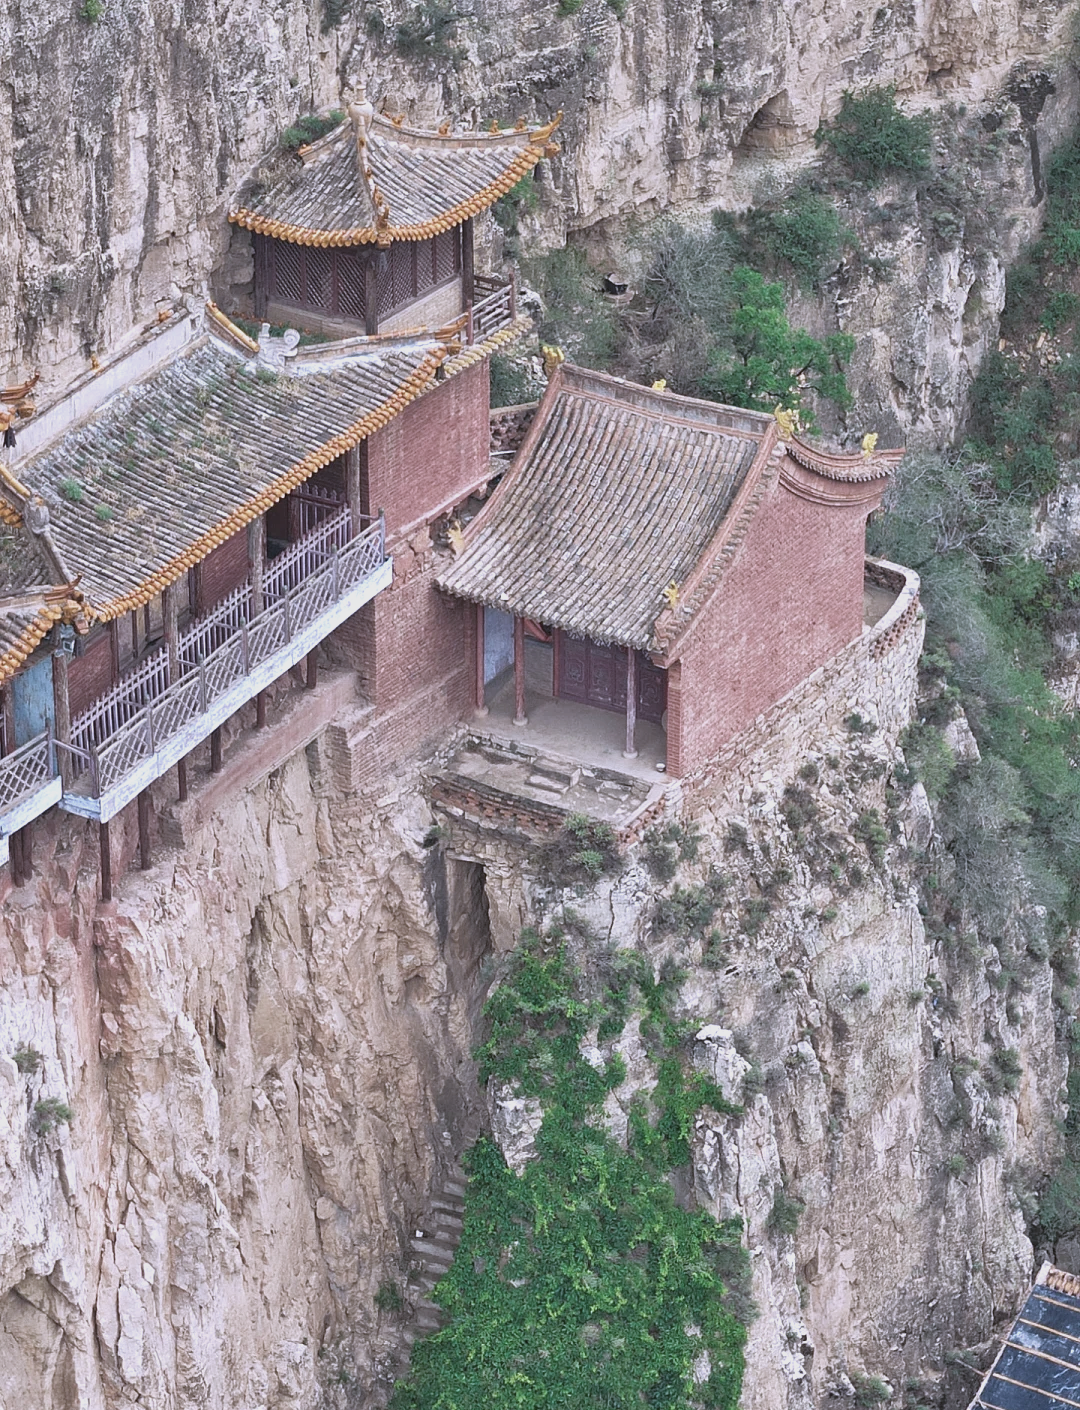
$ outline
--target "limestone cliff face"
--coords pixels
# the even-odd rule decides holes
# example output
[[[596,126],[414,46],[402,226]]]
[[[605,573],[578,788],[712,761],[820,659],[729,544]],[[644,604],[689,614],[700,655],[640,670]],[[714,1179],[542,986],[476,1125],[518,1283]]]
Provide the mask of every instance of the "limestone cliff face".
[[[421,779],[408,771],[367,797],[341,791],[327,734],[267,769],[267,736],[237,740],[215,783],[193,774],[193,799],[179,808],[159,797],[163,843],[150,870],[126,872],[111,907],[96,905],[96,848],[80,823],[55,817],[38,834],[34,883],[3,900],[0,987],[0,1406],[108,1410],[132,1403],[191,1410],[321,1410],[375,1401],[387,1390],[401,1345],[395,1320],[375,1303],[384,1281],[405,1289],[409,1239],[441,1174],[477,1129],[482,1105],[469,1055],[494,956],[512,945],[526,915],[553,914],[566,899],[610,942],[686,968],[679,1009],[699,1029],[692,1059],[746,1108],[742,1117],[703,1116],[696,1127],[693,1181],[698,1199],[718,1214],[744,1217],[761,1315],[751,1331],[746,1410],[811,1410],[860,1375],[939,1378],[947,1351],[984,1341],[1029,1280],[1032,1259],[1019,1196],[1052,1163],[1066,1062],[1055,1036],[1048,963],[1028,954],[1009,995],[996,983],[993,956],[962,959],[923,930],[904,852],[934,855],[932,819],[920,788],[886,797],[896,730],[854,735],[831,719],[785,734],[793,757],[756,756],[717,781],[697,809],[702,849],[678,879],[693,886],[713,869],[729,877],[713,935],[695,937],[654,924],[661,886],[638,859],[589,897],[546,892],[520,839],[433,822]],[[624,1102],[655,1079],[630,1033]],[[994,1053],[1013,1048],[1019,1081],[993,1090]],[[774,1216],[778,1190],[805,1206],[794,1233]],[[41,1101],[68,1103],[73,1119],[43,1130]],[[868,808],[890,821],[888,840],[865,841]],[[793,815],[787,786],[803,790]]]
[[[382,1279],[402,1280],[402,1252],[438,1168],[470,1121],[472,1033],[466,1003],[476,976],[448,969],[434,912],[430,856],[419,843],[429,819],[416,790],[398,790],[360,810],[320,789],[315,761],[302,751],[255,788],[241,793],[150,871],[127,874],[118,906],[95,915],[93,858],[69,828],[32,887],[7,900],[0,956],[0,1405],[89,1410],[129,1403],[176,1407],[327,1405],[357,1379],[378,1385],[389,1347],[372,1299]],[[74,1120],[43,1135],[35,1129],[34,1105],[48,1095],[67,1101]],[[23,1075],[9,1056],[20,1047],[43,1054],[39,1070]]]
[[[630,0],[621,19],[605,0],[588,0],[578,14],[559,19],[554,6],[473,0],[451,40],[457,61],[424,36],[414,4],[330,6],[340,22],[324,31],[319,1],[194,0],[183,6],[151,0],[108,0],[99,20],[84,19],[73,0],[14,0],[0,17],[0,163],[0,362],[8,379],[41,369],[47,383],[69,375],[183,294],[227,293],[237,274],[224,214],[240,181],[298,113],[336,104],[343,85],[362,74],[388,106],[424,120],[455,113],[479,123],[564,109],[564,152],[542,176],[546,189],[532,235],[551,244],[570,234],[616,251],[626,224],[674,207],[689,212],[738,207],[784,188],[813,155],[813,132],[837,108],[843,88],[894,82],[909,107],[965,104],[1007,137],[1005,159],[989,187],[990,231],[931,232],[928,213],[907,211],[870,243],[896,270],[891,284],[855,275],[806,314],[810,321],[855,332],[860,344],[856,382],[861,420],[939,440],[952,432],[972,365],[995,330],[1003,289],[1002,263],[1035,226],[1041,194],[1040,161],[1076,111],[1075,84],[1067,53],[1068,12],[1052,0],[955,0],[886,7],[770,0],[751,6],[704,1]],[[960,181],[975,182],[982,160],[976,152],[963,159]],[[412,25],[412,45],[395,40],[402,21]]]

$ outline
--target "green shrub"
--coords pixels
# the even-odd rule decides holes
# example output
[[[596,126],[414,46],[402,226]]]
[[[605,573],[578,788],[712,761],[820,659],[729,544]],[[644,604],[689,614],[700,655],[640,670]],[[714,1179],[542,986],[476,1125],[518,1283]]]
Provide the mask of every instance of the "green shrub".
[[[966,1172],[968,1163],[965,1156],[959,1152],[949,1157],[945,1163],[945,1170],[947,1175],[951,1178],[957,1178],[961,1176]]]
[[[1080,1230],[1080,1163],[1071,1158],[1065,1158],[1039,1201],[1038,1223],[1048,1240],[1053,1241]]]
[[[923,783],[929,798],[935,801],[941,798],[947,790],[956,768],[956,760],[939,729],[917,721],[906,729],[900,741],[914,777]]]
[[[510,1172],[493,1141],[482,1137],[468,1157],[469,1182],[462,1241],[451,1268],[433,1295],[450,1316],[448,1325],[413,1348],[410,1376],[395,1388],[392,1410],[430,1410],[434,1406],[604,1406],[606,1410],[638,1410],[644,1404],[677,1408],[692,1400],[715,1410],[737,1410],[747,1322],[752,1315],[748,1261],[738,1220],[719,1223],[703,1210],[682,1208],[667,1177],[675,1163],[686,1159],[695,1114],[705,1103],[732,1110],[700,1074],[686,1073],[672,1049],[680,1031],[667,1010],[675,974],[655,982],[639,955],[609,956],[610,986],[595,1003],[582,997],[582,976],[570,968],[562,947],[535,933],[527,934],[486,1010],[493,1036],[479,1054],[482,1074],[511,1082],[542,1101],[543,1119],[533,1158],[519,1177]],[[618,1062],[596,1071],[581,1057],[581,1044],[597,1013],[621,1005],[621,989],[632,991],[643,1004],[661,1044],[651,1114],[642,1100],[631,1113],[629,1149],[623,1150],[601,1126],[605,1096],[626,1074]],[[703,1349],[709,1352],[714,1369],[706,1385],[693,1386],[691,1369]]]
[[[446,0],[420,0],[405,19],[397,25],[395,33],[395,46],[400,54],[415,60],[426,60],[434,63],[448,62],[456,68],[464,58],[464,50],[451,42],[456,35],[458,25],[462,17]]]
[[[58,1098],[43,1098],[35,1103],[32,1122],[33,1128],[37,1134],[46,1134],[62,1124],[70,1124],[75,1114],[70,1106]]]
[[[79,17],[87,22],[94,23],[100,20],[105,10],[104,0],[85,0],[79,11]]]
[[[95,516],[98,521],[102,523],[107,523],[111,521],[115,518],[115,511],[109,506],[103,503],[99,503],[95,508]]]
[[[542,870],[553,884],[564,886],[595,881],[603,875],[615,875],[622,869],[623,859],[618,850],[616,834],[609,825],[580,814],[570,814],[555,841],[542,850],[540,861]]]
[[[43,1060],[43,1055],[31,1046],[20,1044],[12,1054],[12,1058],[19,1072],[24,1075],[31,1075],[37,1072]]]
[[[726,342],[711,349],[708,369],[699,380],[699,392],[707,398],[750,409],[799,408],[808,427],[813,424],[812,408],[801,400],[809,392],[835,403],[841,410],[852,403],[843,373],[855,349],[852,335],[837,333],[818,340],[802,329],[793,329],[787,317],[782,285],[768,282],[759,274],[745,266],[736,266],[730,273],[731,302]]]
[[[774,1199],[768,1222],[769,1227],[774,1233],[790,1236],[796,1233],[800,1219],[805,1209],[805,1202],[789,1195],[782,1185],[778,1185],[774,1193]]]
[[[884,852],[890,840],[888,830],[884,827],[877,809],[870,809],[861,813],[852,828],[853,834],[866,848],[874,865],[880,865],[884,857]]]
[[[315,142],[338,126],[344,121],[345,115],[342,110],[336,109],[324,118],[311,114],[299,117],[296,122],[281,133],[279,140],[281,147],[289,151],[295,151],[301,147]]]
[[[874,87],[858,95],[848,91],[843,94],[839,113],[834,121],[819,128],[815,138],[818,145],[825,144],[843,161],[855,177],[873,184],[892,174],[917,175],[929,169],[931,152],[931,125],[928,116],[908,117],[896,106],[894,87]]]
[[[1040,319],[1040,326],[1049,333],[1053,333],[1075,316],[1080,304],[1080,298],[1072,290],[1057,290],[1048,297]]]
[[[850,1374],[850,1379],[855,1390],[854,1404],[862,1410],[868,1410],[891,1399],[891,1388],[882,1378],[855,1371]]]
[[[397,1282],[392,1280],[385,1280],[380,1283],[374,1298],[374,1304],[379,1311],[397,1315],[403,1312],[405,1304],[403,1295]]]
[[[797,187],[779,207],[757,207],[748,216],[748,232],[751,250],[762,255],[772,268],[792,270],[800,286],[809,291],[819,288],[824,277],[835,268],[845,246],[851,239],[850,233],[842,223],[832,202],[807,187]]]
[[[525,261],[525,271],[528,282],[540,295],[544,305],[538,335],[542,343],[561,347],[571,361],[602,370],[610,365],[617,347],[618,335],[611,307],[605,301],[600,291],[600,280],[580,251],[567,247]]]
[[[702,939],[723,898],[727,880],[714,872],[705,883],[699,886],[684,887],[677,884],[669,896],[657,897],[653,917],[653,931],[656,935],[673,934]]]
[[[519,361],[507,355],[495,353],[490,360],[491,389],[490,393],[492,409],[511,406],[519,406],[537,400],[538,390],[528,369]]]
[[[70,502],[76,504],[83,502],[85,498],[85,491],[82,485],[76,480],[72,478],[67,478],[59,482],[60,493]]]

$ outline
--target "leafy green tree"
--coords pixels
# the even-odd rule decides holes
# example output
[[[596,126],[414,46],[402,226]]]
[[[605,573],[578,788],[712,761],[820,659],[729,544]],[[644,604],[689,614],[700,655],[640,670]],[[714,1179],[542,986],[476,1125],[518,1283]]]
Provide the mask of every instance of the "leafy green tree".
[[[845,164],[855,177],[873,184],[892,174],[918,175],[930,168],[931,150],[931,123],[927,114],[909,118],[896,106],[894,86],[871,88],[857,95],[847,90],[842,96],[840,112],[832,123],[823,125],[815,135],[815,142],[828,146]]]
[[[800,286],[808,291],[819,288],[824,276],[834,268],[846,243],[851,243],[851,232],[844,227],[831,200],[801,185],[795,189],[779,206],[755,208],[748,217],[749,249],[761,251],[772,269],[790,268]]]
[[[732,299],[728,325],[728,343],[712,350],[709,368],[700,381],[701,393],[715,400],[752,409],[771,410],[778,404],[790,408],[799,407],[805,392],[812,392],[844,408],[852,403],[843,372],[854,350],[854,338],[840,332],[818,340],[802,329],[793,329],[787,317],[782,285],[770,282],[744,265],[732,270],[730,282]]]

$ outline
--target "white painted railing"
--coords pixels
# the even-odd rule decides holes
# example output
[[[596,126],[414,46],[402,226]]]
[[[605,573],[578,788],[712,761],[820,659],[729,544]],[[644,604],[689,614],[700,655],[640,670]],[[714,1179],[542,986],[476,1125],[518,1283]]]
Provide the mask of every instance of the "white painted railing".
[[[239,624],[214,651],[198,662],[197,666],[153,698],[106,739],[89,747],[92,794],[100,797],[216,701],[253,670],[283,648],[331,606],[381,566],[385,558],[384,524],[378,520],[340,547],[330,547],[302,581],[286,589],[259,614]],[[319,530],[315,532],[322,542],[334,542]],[[348,515],[344,519],[346,537],[348,533]]]
[[[348,543],[351,531],[349,510],[347,505],[319,522],[317,526],[268,563],[263,571],[263,585],[264,601],[269,602],[299,586],[302,581]]]
[[[36,737],[0,759],[0,814],[34,793],[53,776],[55,768],[50,738],[47,733]]]

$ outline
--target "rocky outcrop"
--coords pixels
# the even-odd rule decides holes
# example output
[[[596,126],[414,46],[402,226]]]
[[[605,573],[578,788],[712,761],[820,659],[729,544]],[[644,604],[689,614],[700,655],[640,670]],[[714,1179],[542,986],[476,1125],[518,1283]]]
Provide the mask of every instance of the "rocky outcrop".
[[[1077,99],[1068,56],[1067,12],[1051,0],[875,7],[767,0],[751,8],[669,0],[590,1],[563,19],[556,7],[474,0],[447,39],[431,19],[451,7],[397,1],[382,7],[328,0],[287,0],[271,10],[252,1],[198,0],[176,11],[154,0],[98,0],[81,7],[58,0],[15,0],[0,17],[0,45],[9,79],[0,96],[0,225],[7,231],[0,284],[0,362],[7,382],[41,369],[44,389],[78,371],[184,296],[221,296],[251,276],[246,236],[232,238],[224,217],[238,187],[299,113],[330,108],[358,75],[390,109],[427,122],[453,112],[476,124],[564,110],[562,156],[540,168],[541,204],[524,225],[527,244],[559,244],[568,234],[612,254],[629,226],[671,208],[691,214],[720,206],[735,210],[783,190],[814,158],[813,132],[837,110],[843,89],[894,83],[907,106],[937,111],[970,109],[971,141],[945,163],[961,187],[975,189],[984,220],[978,231],[950,213],[893,202],[887,222],[859,235],[875,262],[872,269],[845,268],[824,300],[802,311],[810,323],[850,330],[860,342],[854,379],[859,423],[939,441],[953,433],[974,365],[996,330],[1005,264],[1038,220],[1044,154],[1072,121]]]
[[[395,1309],[379,1309],[374,1298],[383,1281],[401,1281],[410,1239],[444,1164],[453,1164],[477,1102],[467,993],[448,982],[447,936],[434,916],[439,870],[421,844],[429,818],[416,786],[398,784],[360,809],[327,786],[314,745],[248,790],[225,790],[228,801],[149,871],[128,873],[114,907],[96,907],[93,857],[69,821],[38,843],[39,873],[31,887],[8,898],[0,954],[0,1347],[0,1404],[88,1410],[136,1402],[176,1407],[326,1405],[348,1384],[383,1390],[399,1368]],[[71,1105],[71,1123],[40,1131],[33,1106],[48,1095]],[[11,1056],[32,1049],[43,1055],[34,1071],[20,1072]]]

